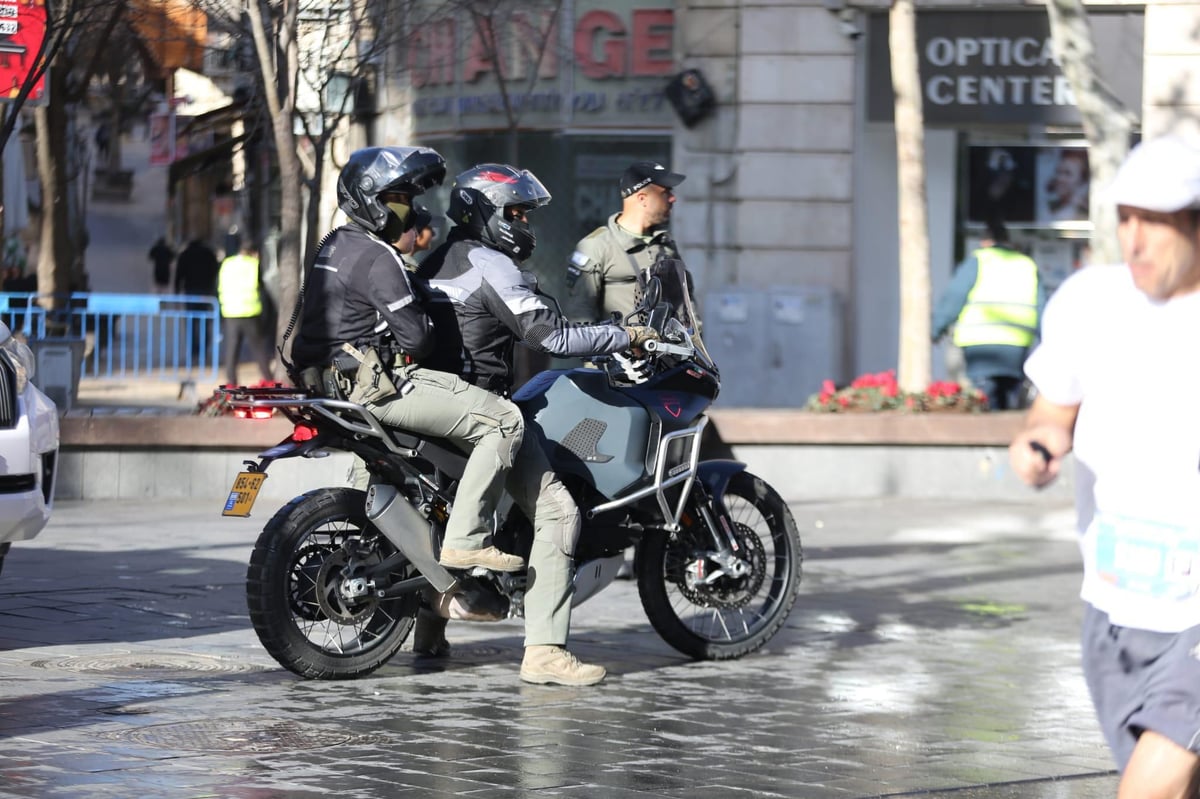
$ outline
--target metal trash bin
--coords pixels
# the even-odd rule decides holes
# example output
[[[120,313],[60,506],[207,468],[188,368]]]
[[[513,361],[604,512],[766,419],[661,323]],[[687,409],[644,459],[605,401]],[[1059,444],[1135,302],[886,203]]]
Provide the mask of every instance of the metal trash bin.
[[[35,357],[35,371],[33,383],[57,405],[61,414],[72,408],[77,399],[85,346],[84,338],[44,338],[32,339],[27,342]]]

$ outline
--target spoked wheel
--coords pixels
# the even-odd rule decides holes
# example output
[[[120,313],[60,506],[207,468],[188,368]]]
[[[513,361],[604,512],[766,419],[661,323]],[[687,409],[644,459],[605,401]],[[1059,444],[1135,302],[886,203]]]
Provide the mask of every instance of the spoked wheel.
[[[677,534],[658,531],[644,537],[638,555],[638,584],[643,606],[652,625],[669,645],[695,659],[723,660],[740,657],[763,646],[782,628],[796,599],[801,582],[802,552],[799,534],[790,510],[774,489],[751,473],[741,472],[732,476],[723,499],[733,525],[732,536],[738,547],[731,557],[721,557],[704,522],[689,513]]]
[[[322,488],[300,496],[276,513],[256,541],[247,574],[247,600],[251,621],[262,644],[281,665],[308,679],[349,679],[367,675],[386,663],[399,649],[412,628],[419,601],[417,593],[382,600],[373,596],[361,578],[364,571],[396,553],[390,542],[366,523],[364,492],[347,488]],[[392,582],[417,575],[414,568],[405,561],[391,575]]]

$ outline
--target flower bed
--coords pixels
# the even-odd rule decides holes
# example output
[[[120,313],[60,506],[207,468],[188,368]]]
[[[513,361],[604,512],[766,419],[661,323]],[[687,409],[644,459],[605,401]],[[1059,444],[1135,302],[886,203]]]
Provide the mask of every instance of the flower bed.
[[[860,375],[847,386],[839,388],[830,380],[825,380],[820,391],[809,398],[804,409],[811,412],[834,413],[866,413],[891,411],[921,413],[926,412],[956,412],[977,413],[987,409],[986,397],[980,390],[966,388],[954,381],[934,381],[922,392],[905,392],[900,390],[894,370],[884,372]]]

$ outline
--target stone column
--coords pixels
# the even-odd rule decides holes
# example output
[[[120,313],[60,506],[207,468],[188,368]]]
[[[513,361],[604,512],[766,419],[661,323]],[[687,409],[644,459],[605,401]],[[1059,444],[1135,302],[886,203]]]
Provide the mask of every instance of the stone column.
[[[1200,2],[1189,0],[1174,2],[1160,0],[1146,4],[1143,82],[1143,137],[1151,138],[1168,133],[1177,133],[1200,143],[1200,38],[1196,35],[1200,27]]]

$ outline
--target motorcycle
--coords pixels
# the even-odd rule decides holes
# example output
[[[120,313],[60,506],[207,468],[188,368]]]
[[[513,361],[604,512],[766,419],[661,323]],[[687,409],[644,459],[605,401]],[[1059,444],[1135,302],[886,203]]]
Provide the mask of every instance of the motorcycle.
[[[581,511],[582,529],[576,551],[573,605],[589,600],[615,580],[628,546],[638,543],[635,573],[641,603],[654,630],[673,648],[696,660],[736,659],[763,647],[783,627],[796,600],[802,577],[802,543],[790,509],[774,489],[735,460],[700,460],[700,441],[708,420],[704,414],[719,392],[719,374],[698,333],[681,264],[668,262],[648,280],[639,312],[660,340],[647,342],[643,359],[618,356],[595,358],[589,367],[541,371],[511,397],[526,417],[526,435],[538,436]],[[297,496],[273,515],[254,544],[245,583],[250,619],[262,646],[284,667],[307,679],[351,679],[369,674],[388,662],[406,640],[423,605],[451,618],[494,619],[523,615],[526,573],[450,572],[438,563],[439,546],[466,457],[454,444],[385,427],[363,406],[293,388],[224,387],[220,392],[240,416],[280,412],[296,425],[292,436],[246,463],[227,500],[223,515],[248,516],[271,463],[282,458],[322,456],[335,449],[361,456],[373,476],[368,490],[326,486]],[[533,540],[531,522],[512,504],[498,513],[493,543],[506,551],[527,557]]]

